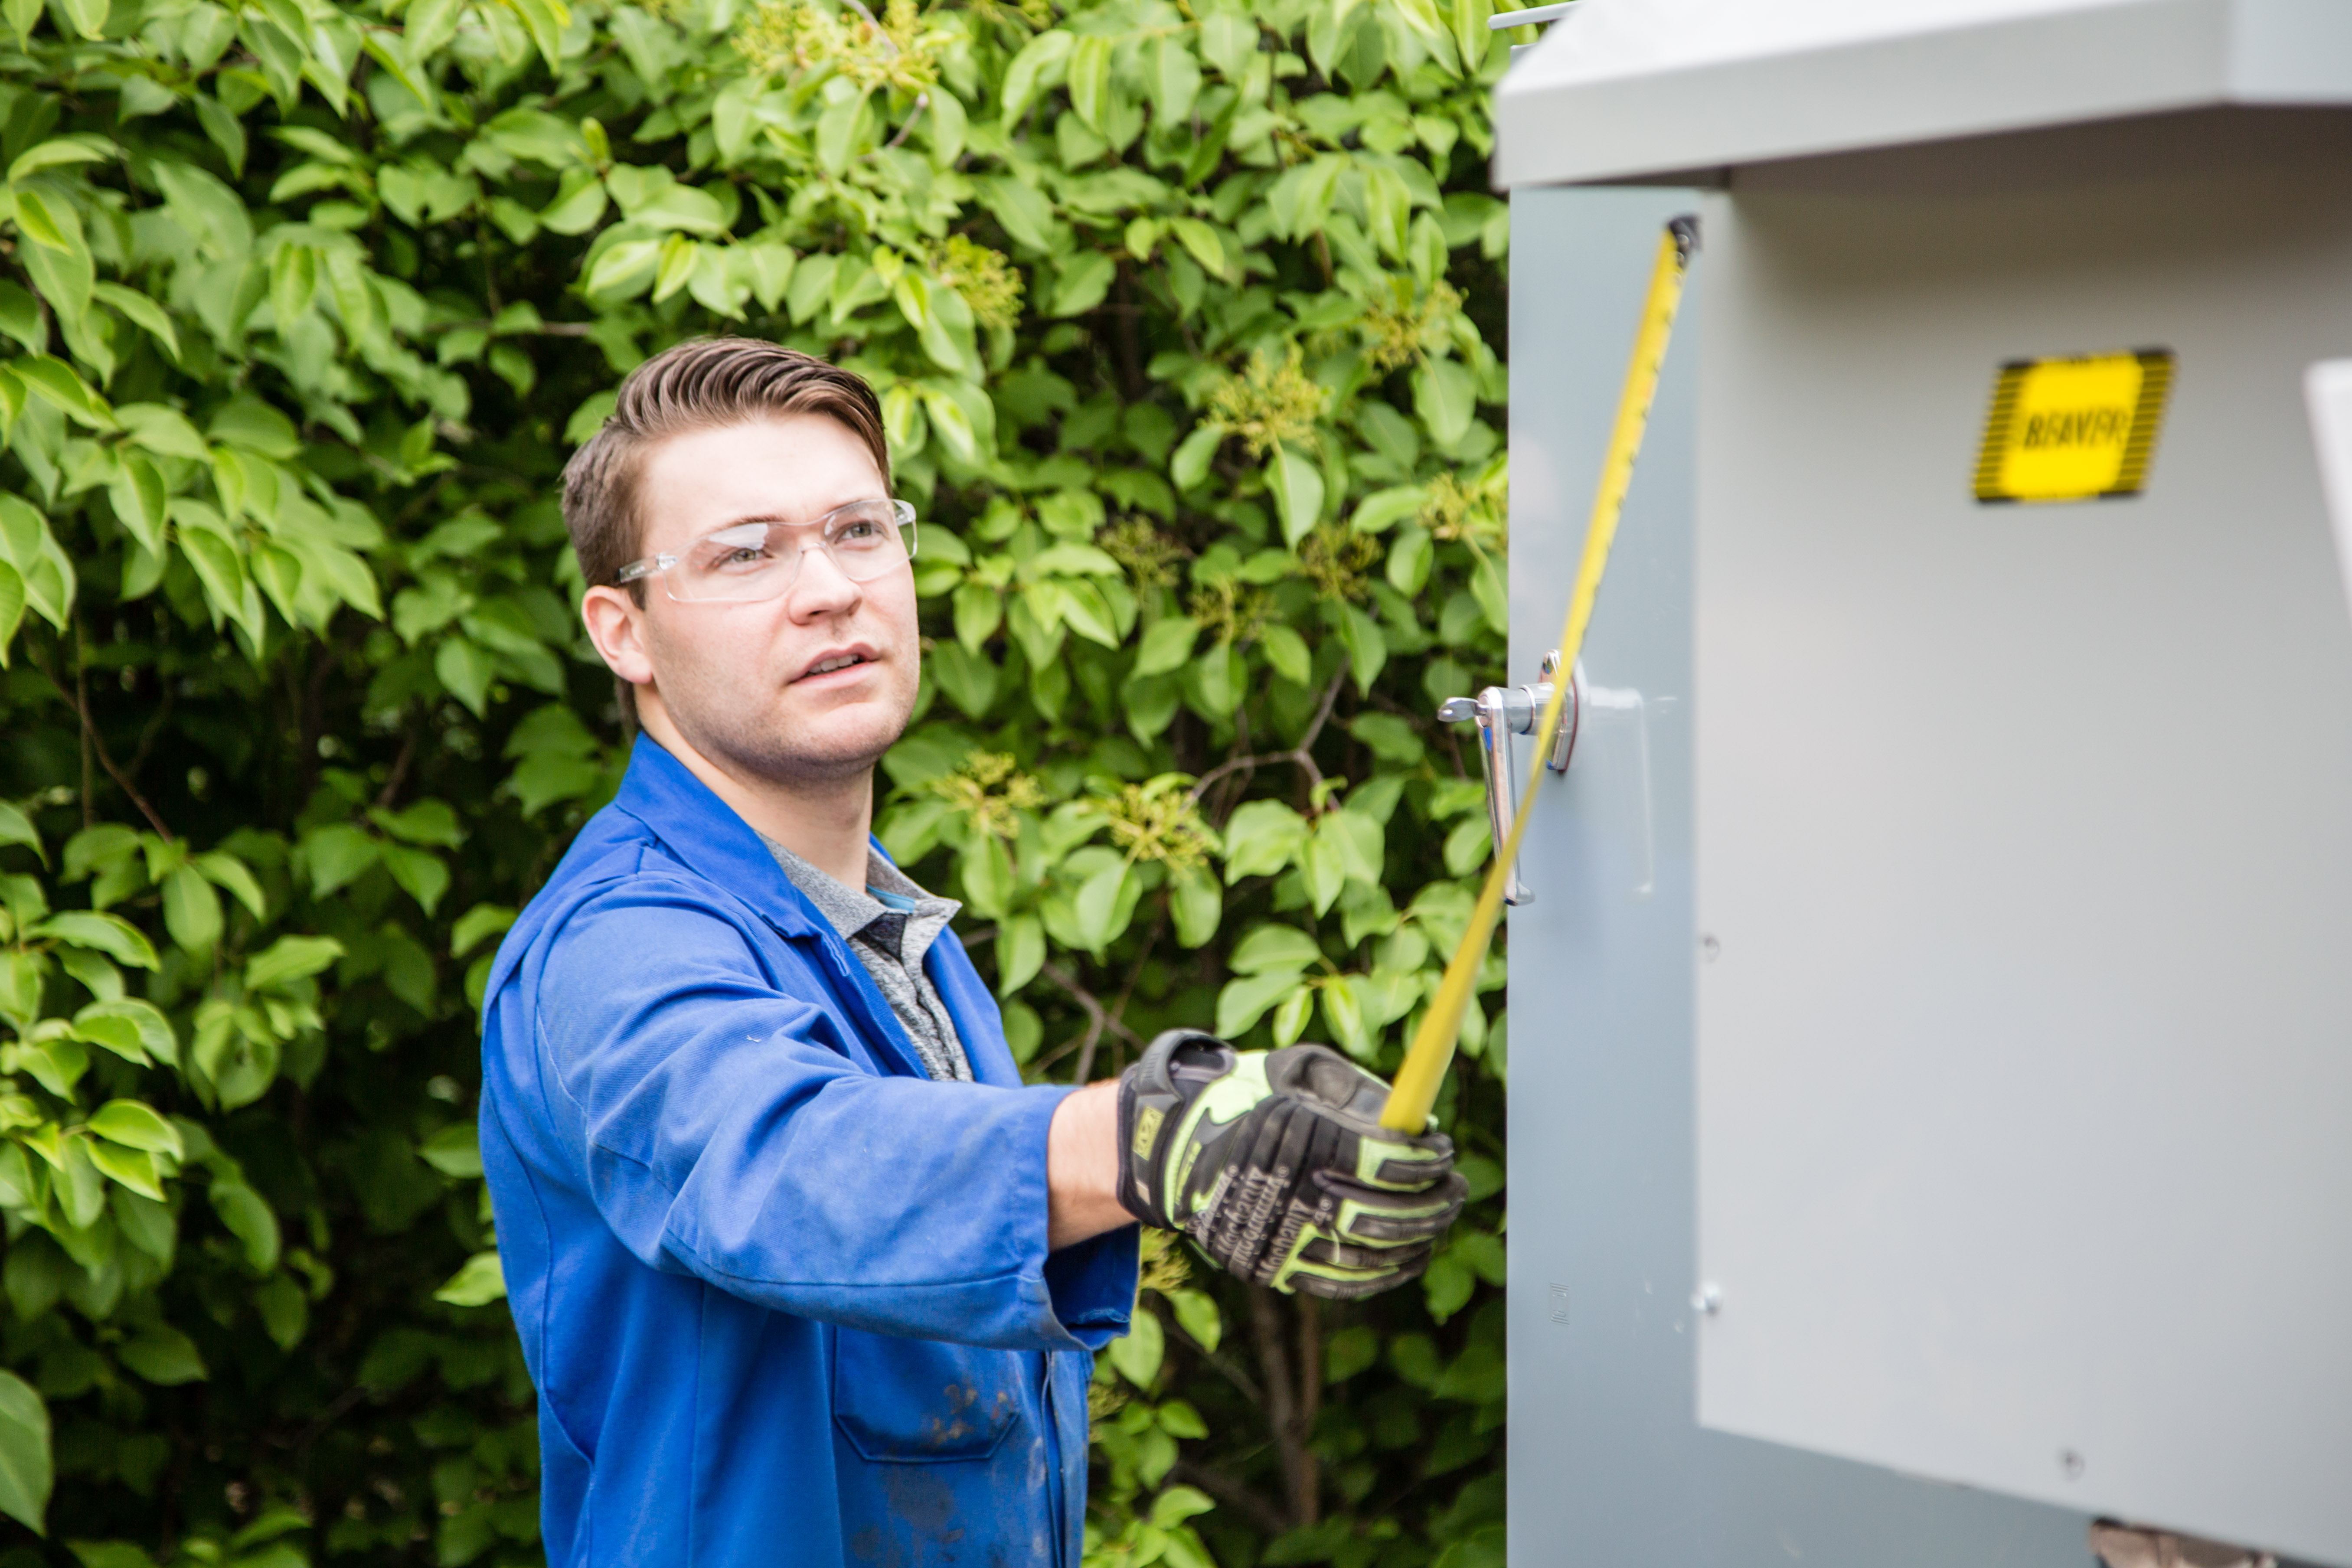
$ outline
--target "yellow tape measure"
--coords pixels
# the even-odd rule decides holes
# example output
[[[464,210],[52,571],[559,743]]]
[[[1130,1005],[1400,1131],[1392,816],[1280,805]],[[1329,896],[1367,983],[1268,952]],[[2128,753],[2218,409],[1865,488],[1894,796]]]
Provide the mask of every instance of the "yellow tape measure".
[[[1562,660],[1538,728],[1529,776],[1519,810],[1485,881],[1470,922],[1444,973],[1437,994],[1423,1018],[1382,1110],[1383,1127],[1413,1133],[1424,1128],[1453,1056],[1477,971],[1492,936],[1555,738],[1637,459],[1683,291],[1689,258],[1696,239],[1696,220],[1682,216],[1668,224],[1661,242],[1590,520],[1580,566],[1559,646]]]

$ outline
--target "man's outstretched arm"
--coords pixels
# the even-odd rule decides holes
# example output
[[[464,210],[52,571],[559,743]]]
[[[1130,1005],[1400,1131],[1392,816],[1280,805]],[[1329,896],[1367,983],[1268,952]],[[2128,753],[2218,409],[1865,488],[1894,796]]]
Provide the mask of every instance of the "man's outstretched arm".
[[[1050,1125],[1048,1142],[1048,1247],[1057,1250],[1134,1222],[1135,1217],[1121,1205],[1117,1193],[1118,1168],[1118,1082],[1108,1079],[1079,1090],[1060,1101]]]

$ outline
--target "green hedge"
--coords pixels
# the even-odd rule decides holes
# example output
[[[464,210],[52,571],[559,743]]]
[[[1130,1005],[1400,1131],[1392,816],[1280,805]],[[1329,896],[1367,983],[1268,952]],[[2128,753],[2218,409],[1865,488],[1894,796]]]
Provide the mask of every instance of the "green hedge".
[[[1477,785],[1433,702],[1499,677],[1504,615],[1499,318],[1507,213],[1485,190],[1487,0],[1034,0],[835,6],[831,0],[0,0],[0,1208],[5,1215],[0,1563],[537,1563],[533,1403],[505,1314],[472,1121],[478,992],[497,937],[618,777],[626,721],[576,622],[556,474],[631,364],[684,336],[747,331],[842,359],[880,389],[904,490],[920,508],[927,673],[916,727],[888,758],[883,836],[921,880],[952,895],[1032,1078],[1104,1077],[1180,1021],[1261,1045],[1321,1037],[1386,1071],[1465,920],[1488,843]],[[1238,1289],[1156,1237],[1139,1326],[1102,1361],[1091,1563],[1501,1563],[1503,1027],[1496,958],[1443,1108],[1479,1199],[1421,1287],[1346,1310]]]

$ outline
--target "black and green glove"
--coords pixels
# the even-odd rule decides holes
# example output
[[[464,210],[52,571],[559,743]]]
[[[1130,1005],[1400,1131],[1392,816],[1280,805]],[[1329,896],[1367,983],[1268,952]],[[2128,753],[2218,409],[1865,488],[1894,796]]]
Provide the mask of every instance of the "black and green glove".
[[[1467,1184],[1453,1171],[1453,1146],[1444,1134],[1407,1135],[1379,1125],[1388,1087],[1325,1046],[1299,1045],[1271,1052],[1239,1052],[1214,1037],[1178,1029],[1161,1034],[1119,1080],[1120,1202],[1144,1223],[1187,1233],[1223,1269],[1252,1283],[1334,1299],[1370,1296],[1415,1278],[1426,1268],[1435,1242],[1463,1207]]]

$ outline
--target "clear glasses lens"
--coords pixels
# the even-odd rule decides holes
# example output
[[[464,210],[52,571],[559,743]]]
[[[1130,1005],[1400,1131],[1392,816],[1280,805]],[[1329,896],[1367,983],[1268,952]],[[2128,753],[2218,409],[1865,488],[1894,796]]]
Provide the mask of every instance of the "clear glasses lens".
[[[806,525],[753,522],[721,531],[689,546],[663,574],[669,596],[678,601],[745,602],[775,598],[784,593],[798,577],[805,552],[823,549],[844,576],[853,582],[871,581],[907,563],[912,554],[914,526],[912,509],[904,502],[873,501],[840,509],[825,517],[821,538]]]

